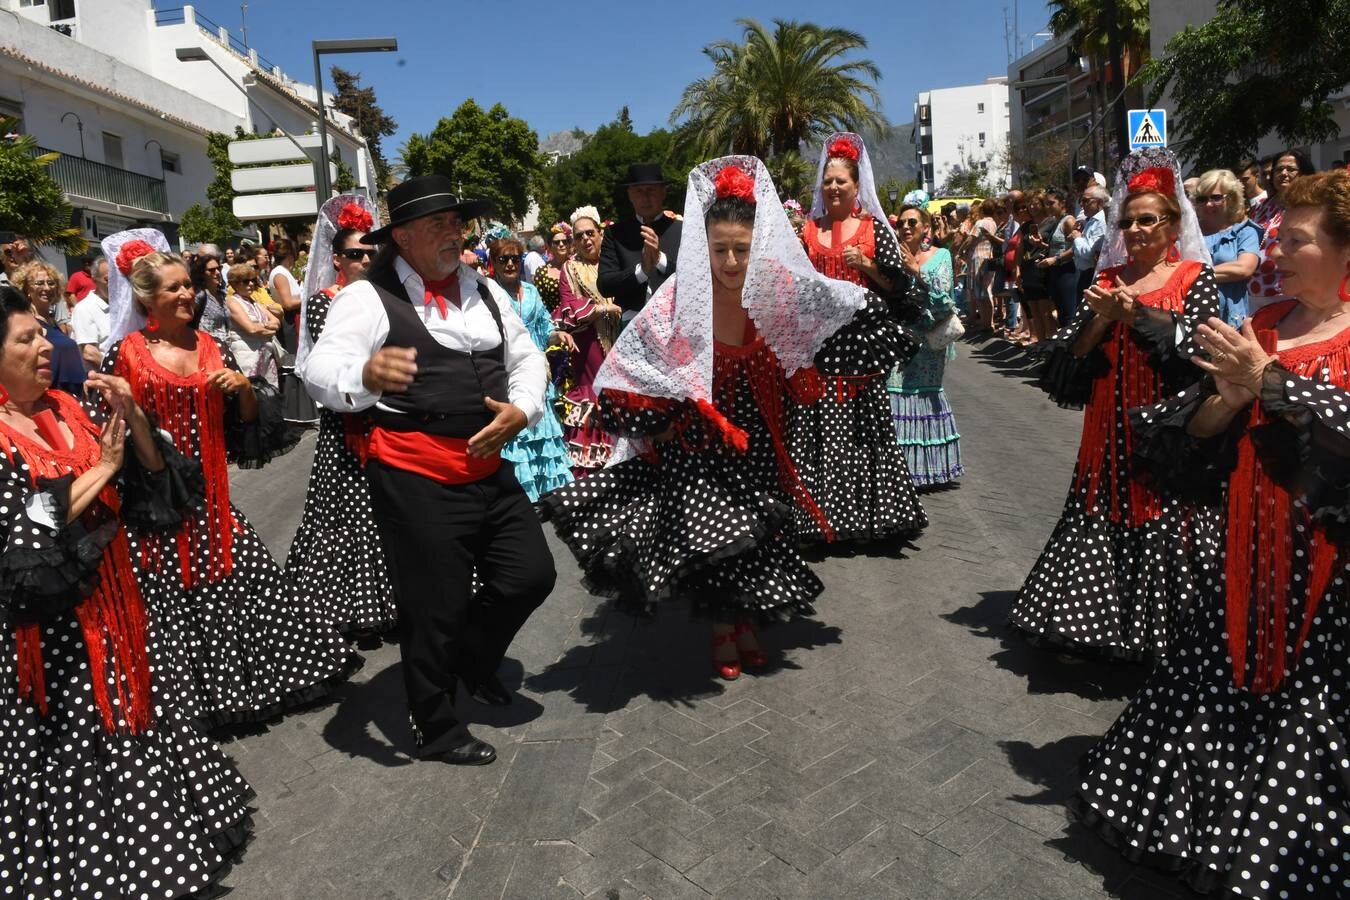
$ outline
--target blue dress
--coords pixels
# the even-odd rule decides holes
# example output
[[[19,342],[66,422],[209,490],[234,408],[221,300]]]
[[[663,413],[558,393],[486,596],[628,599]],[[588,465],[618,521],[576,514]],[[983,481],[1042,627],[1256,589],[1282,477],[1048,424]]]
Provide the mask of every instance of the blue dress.
[[[547,385],[543,415],[536,424],[522,431],[502,448],[502,458],[514,464],[516,476],[532,503],[548,492],[573,481],[570,458],[563,437],[562,428],[555,411],[558,390],[551,382]],[[554,322],[537,289],[533,284],[521,281],[520,298],[512,297],[512,305],[539,349],[546,352],[550,336],[555,330]]]
[[[1214,266],[1236,261],[1241,253],[1252,253],[1260,259],[1263,230],[1250,219],[1244,220],[1205,237]],[[1238,329],[1249,312],[1248,296],[1249,279],[1217,284],[1221,297],[1220,319]]]
[[[925,343],[905,367],[894,369],[888,381],[896,439],[903,448],[912,477],[918,486],[940,485],[955,481],[964,471],[960,456],[959,433],[942,385],[946,362],[956,352],[954,343],[938,351]],[[904,323],[921,336],[954,313],[952,258],[948,250],[939,248],[921,268],[921,279],[927,288],[926,301],[914,321]]]
[[[41,319],[45,337],[52,345],[50,362],[52,373],[52,387],[70,394],[78,398],[83,397],[84,388],[87,372],[78,346],[74,340],[65,334],[54,324]]]

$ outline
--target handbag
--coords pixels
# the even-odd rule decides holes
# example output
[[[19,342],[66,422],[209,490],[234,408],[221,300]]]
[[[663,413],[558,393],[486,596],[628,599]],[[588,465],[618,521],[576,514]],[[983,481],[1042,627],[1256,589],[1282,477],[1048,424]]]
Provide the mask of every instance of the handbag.
[[[943,350],[965,334],[965,329],[958,315],[954,312],[926,333],[925,341],[932,350]]]

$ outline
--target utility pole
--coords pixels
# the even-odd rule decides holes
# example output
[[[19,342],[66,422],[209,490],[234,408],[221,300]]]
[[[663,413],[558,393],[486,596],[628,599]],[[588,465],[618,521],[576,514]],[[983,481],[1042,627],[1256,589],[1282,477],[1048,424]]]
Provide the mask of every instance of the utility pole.
[[[1115,135],[1118,158],[1123,159],[1129,154],[1129,140],[1127,125],[1125,120],[1123,98],[1125,83],[1123,76],[1122,46],[1120,33],[1118,0],[1106,0],[1105,5],[1110,73],[1110,84],[1107,91],[1107,96],[1117,98],[1105,112],[1108,119],[1108,132]]]
[[[249,48],[248,39],[246,15],[248,6],[247,3],[241,3],[241,35],[242,41],[246,50]]]

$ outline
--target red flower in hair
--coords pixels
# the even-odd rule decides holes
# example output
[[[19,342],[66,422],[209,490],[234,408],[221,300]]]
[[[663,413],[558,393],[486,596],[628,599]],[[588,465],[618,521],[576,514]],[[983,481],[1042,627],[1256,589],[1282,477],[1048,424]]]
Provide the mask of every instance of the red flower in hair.
[[[717,173],[714,183],[716,195],[719,199],[730,196],[738,197],[750,203],[755,203],[755,182],[753,177],[734,165],[728,165]]]
[[[846,158],[857,163],[860,157],[860,151],[853,142],[847,138],[841,137],[832,142],[827,151],[827,159],[842,158]]]
[[[370,212],[355,203],[348,203],[342,207],[337,218],[338,229],[352,229],[364,232],[371,231],[373,224],[373,218]]]
[[[141,257],[155,252],[155,248],[145,241],[134,239],[122,245],[116,257],[115,264],[118,270],[125,276],[129,276],[135,261]]]
[[[1170,196],[1174,195],[1176,186],[1174,172],[1168,167],[1151,167],[1140,172],[1130,179],[1127,186],[1128,193],[1132,194],[1149,192],[1153,192]]]

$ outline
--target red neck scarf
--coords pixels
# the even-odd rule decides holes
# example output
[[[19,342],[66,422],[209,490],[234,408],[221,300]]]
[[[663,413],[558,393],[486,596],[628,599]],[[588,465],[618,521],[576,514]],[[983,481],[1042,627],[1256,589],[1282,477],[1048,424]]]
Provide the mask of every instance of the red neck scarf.
[[[448,313],[447,296],[450,288],[457,283],[458,272],[456,272],[441,280],[424,280],[424,306],[435,305],[442,319],[446,318]],[[458,292],[456,291],[454,302],[458,303]]]
[[[171,435],[176,449],[186,456],[200,458],[206,485],[206,529],[199,528],[187,517],[177,533],[177,546],[184,589],[190,589],[203,582],[216,583],[232,573],[232,538],[237,526],[230,504],[224,429],[224,394],[206,385],[206,375],[224,367],[217,343],[205,333],[197,332],[198,368],[188,376],[177,375],[156,362],[142,333],[134,331],[123,340],[113,373],[127,379],[139,406],[158,417],[160,426]],[[158,538],[146,535],[141,563],[148,568],[158,567],[158,560],[149,557],[149,547],[158,547]],[[206,571],[196,570],[194,561],[199,550],[206,554]]]
[[[831,222],[831,247],[825,247],[819,240],[820,229],[814,220],[808,220],[803,227],[803,238],[809,259],[818,272],[831,278],[847,281],[867,287],[871,287],[864,274],[844,263],[844,249],[849,246],[856,246],[869,258],[875,257],[875,234],[871,217],[866,216],[861,218],[853,236],[847,240],[842,239],[842,222]]]
[[[120,714],[129,733],[141,733],[150,727],[154,715],[149,663],[146,648],[146,615],[130,560],[130,550],[125,532],[120,525],[113,539],[104,549],[98,568],[97,585],[75,608],[89,660],[89,678],[105,732],[117,733]],[[75,399],[60,391],[48,391],[45,396],[71,431],[74,447],[66,450],[66,439],[59,429],[58,417],[45,409],[33,418],[48,447],[0,423],[0,429],[7,441],[2,447],[12,464],[18,463],[9,448],[17,448],[35,489],[40,479],[55,479],[67,474],[81,475],[100,459],[99,431]],[[48,712],[41,644],[41,625],[37,622],[20,622],[15,629],[19,697],[29,698],[43,716]],[[83,516],[118,515],[121,499],[111,482],[101,490],[97,502]],[[109,698],[107,667],[111,659],[117,699],[116,707]]]
[[[1279,690],[1285,677],[1289,593],[1295,564],[1293,535],[1296,528],[1307,534],[1311,557],[1301,583],[1309,587],[1299,634],[1294,646],[1296,660],[1321,600],[1334,574],[1337,550],[1322,527],[1312,524],[1307,507],[1295,505],[1296,495],[1274,481],[1258,459],[1252,431],[1271,420],[1258,399],[1250,408],[1247,426],[1239,442],[1237,463],[1229,482],[1226,557],[1226,622],[1235,686],[1245,687],[1249,650],[1253,654],[1251,690],[1260,694]],[[1350,388],[1350,330],[1332,338],[1279,352],[1280,365],[1293,374]],[[1277,323],[1291,310],[1297,301],[1285,301],[1263,308],[1253,318],[1253,327],[1265,351],[1274,353],[1278,343]],[[1255,624],[1255,640],[1249,637],[1249,625]]]
[[[1114,323],[1099,346],[1108,362],[1107,371],[1094,380],[1092,397],[1086,407],[1075,486],[1088,513],[1096,513],[1103,491],[1107,496],[1107,512],[1112,522],[1125,522],[1131,527],[1138,527],[1161,516],[1161,501],[1155,492],[1142,481],[1129,477],[1128,461],[1133,447],[1127,416],[1128,409],[1155,404],[1163,398],[1162,380],[1152,366],[1148,349],[1122,323]],[[1189,261],[1181,264],[1162,288],[1137,297],[1140,304],[1174,313],[1183,313],[1186,294],[1203,268],[1199,262]],[[1098,278],[1099,286],[1110,287],[1121,268],[1105,269]]]

